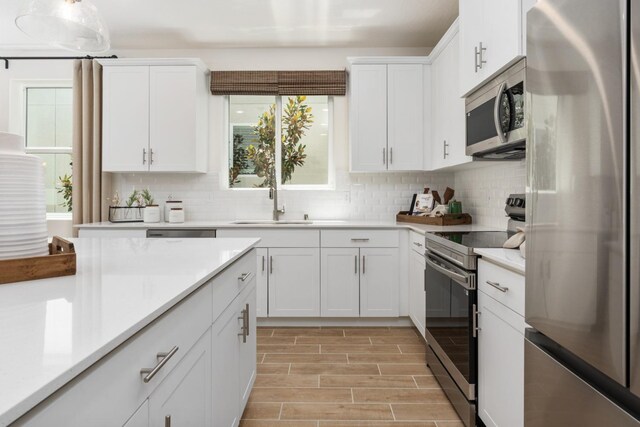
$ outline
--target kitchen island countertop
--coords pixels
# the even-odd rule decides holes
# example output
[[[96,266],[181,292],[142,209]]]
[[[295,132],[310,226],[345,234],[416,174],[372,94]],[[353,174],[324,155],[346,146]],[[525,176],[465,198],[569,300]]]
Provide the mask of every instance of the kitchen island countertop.
[[[0,340],[3,350],[0,355],[0,427],[10,424],[156,319],[254,247],[260,239],[187,239],[82,238],[74,240],[77,257],[77,275],[0,285]]]

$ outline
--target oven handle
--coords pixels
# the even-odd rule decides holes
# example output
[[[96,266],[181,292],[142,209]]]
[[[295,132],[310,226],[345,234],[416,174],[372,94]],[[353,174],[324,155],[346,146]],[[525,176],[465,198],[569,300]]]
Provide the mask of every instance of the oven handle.
[[[457,273],[444,267],[437,263],[427,254],[426,259],[427,264],[433,268],[437,271],[443,274],[461,284],[467,289],[471,289],[468,284],[469,282],[469,277]]]
[[[500,103],[502,95],[507,88],[507,83],[503,82],[499,86],[495,100],[494,107],[494,125],[501,143],[503,144],[507,142],[505,134],[502,130],[499,114],[500,112]]]

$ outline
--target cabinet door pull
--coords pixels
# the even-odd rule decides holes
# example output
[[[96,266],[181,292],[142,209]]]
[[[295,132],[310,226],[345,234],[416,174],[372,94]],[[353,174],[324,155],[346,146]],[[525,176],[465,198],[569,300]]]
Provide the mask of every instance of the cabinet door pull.
[[[386,165],[386,149],[384,148],[382,148],[382,158],[383,162],[382,160],[383,165]]]
[[[476,69],[482,69],[484,64],[488,63],[483,59],[483,54],[486,50],[486,47],[483,47],[483,45],[481,41],[479,44],[478,57],[479,57],[478,64],[478,68]]]
[[[154,152],[152,148],[150,148],[149,153],[149,164],[152,165],[153,165],[154,162],[153,157]]]
[[[273,274],[273,256],[270,256],[270,274]]]
[[[171,427],[171,415],[166,415],[165,417],[165,421],[164,426],[167,427]]]
[[[499,284],[500,283],[490,281],[486,281],[486,285],[487,284],[500,291],[501,292],[506,293],[509,289],[508,287],[504,287]]]
[[[351,238],[351,241],[354,242],[367,242],[371,239],[367,238]]]
[[[359,273],[358,272],[358,257],[356,254],[354,257],[355,274]]]
[[[262,256],[262,272],[266,271],[265,270],[265,256]]]
[[[423,245],[421,243],[417,242],[413,242],[414,245],[418,247],[422,247]]]
[[[247,323],[248,319],[247,313],[247,309],[243,309],[242,311],[241,309],[241,314],[242,315],[237,318],[238,320],[242,320],[241,333],[236,334],[241,337],[242,335],[243,343],[246,343],[246,338],[248,334],[248,327]]]
[[[146,150],[144,147],[142,150],[143,157],[142,155],[142,164],[145,165],[146,163]]]
[[[392,147],[388,150],[390,151],[389,154],[389,163],[392,164],[393,164],[393,147]]]
[[[363,254],[362,259],[362,274],[364,275],[366,271],[365,257]]]
[[[252,274],[252,273],[248,272],[250,273],[246,273],[240,274],[242,275],[238,277],[238,280],[244,282],[251,278]]]
[[[478,325],[478,317],[480,313],[477,309],[477,308],[476,304],[472,304],[472,329],[473,337],[476,338],[478,333],[481,329]]]
[[[159,361],[154,368],[144,368],[140,370],[140,374],[146,376],[142,379],[144,383],[148,383],[159,371],[174,355],[178,351],[179,347],[175,346],[167,353],[163,352],[157,353],[157,357]]]
[[[245,307],[246,325],[246,335],[249,336],[250,334],[250,315],[249,317],[250,312],[250,308],[249,303],[246,303]]]

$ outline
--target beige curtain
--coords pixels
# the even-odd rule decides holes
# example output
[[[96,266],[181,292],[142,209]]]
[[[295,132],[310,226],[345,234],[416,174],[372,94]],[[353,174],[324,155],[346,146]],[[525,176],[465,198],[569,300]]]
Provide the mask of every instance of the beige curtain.
[[[110,174],[102,172],[102,67],[95,61],[88,59],[74,60],[73,79],[73,195],[72,216],[74,225],[95,222],[108,220],[108,205],[107,198],[110,194]]]

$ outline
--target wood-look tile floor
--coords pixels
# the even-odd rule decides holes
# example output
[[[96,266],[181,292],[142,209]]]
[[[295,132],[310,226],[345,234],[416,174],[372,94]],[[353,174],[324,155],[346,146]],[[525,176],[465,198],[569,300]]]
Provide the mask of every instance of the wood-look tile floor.
[[[346,427],[362,426],[383,427],[464,427],[457,415],[425,363],[425,350],[422,338],[411,328],[257,328],[257,378],[240,426],[245,427]]]

